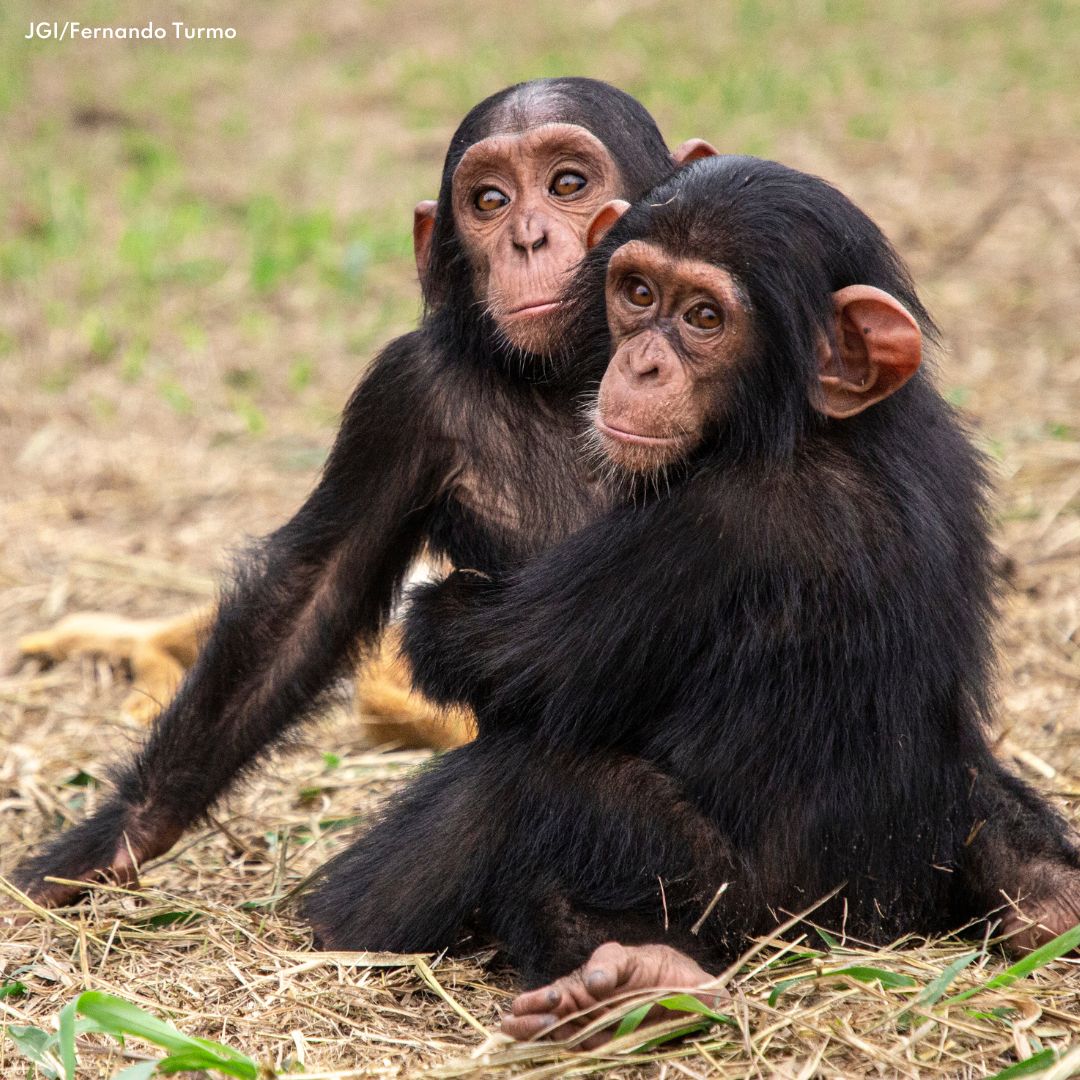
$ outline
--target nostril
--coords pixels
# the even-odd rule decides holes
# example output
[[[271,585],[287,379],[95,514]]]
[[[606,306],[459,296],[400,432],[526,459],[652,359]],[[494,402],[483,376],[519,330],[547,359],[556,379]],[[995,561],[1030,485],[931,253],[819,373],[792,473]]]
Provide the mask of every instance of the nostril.
[[[539,236],[531,245],[531,250],[537,250],[545,244],[546,240],[546,236]]]

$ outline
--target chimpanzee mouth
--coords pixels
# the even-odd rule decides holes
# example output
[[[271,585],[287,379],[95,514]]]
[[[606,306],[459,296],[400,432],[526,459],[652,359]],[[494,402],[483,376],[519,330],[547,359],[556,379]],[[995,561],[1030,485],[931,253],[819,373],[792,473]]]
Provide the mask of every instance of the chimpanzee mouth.
[[[562,306],[562,302],[558,300],[546,300],[527,304],[507,312],[505,316],[512,317],[523,316],[527,317],[543,315],[555,310]]]
[[[602,435],[621,442],[643,445],[662,446],[670,446],[677,445],[681,440],[675,436],[648,435],[629,431],[609,425],[598,416],[595,419],[595,426]]]

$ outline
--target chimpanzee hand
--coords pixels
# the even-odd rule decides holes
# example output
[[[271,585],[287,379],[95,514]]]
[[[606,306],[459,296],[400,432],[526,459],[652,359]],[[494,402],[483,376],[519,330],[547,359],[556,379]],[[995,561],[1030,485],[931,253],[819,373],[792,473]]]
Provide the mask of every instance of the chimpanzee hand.
[[[403,648],[412,665],[414,686],[430,698],[442,705],[466,704],[479,712],[488,695],[473,660],[476,656],[472,616],[494,604],[503,589],[503,585],[477,570],[457,569],[440,581],[418,587],[411,593],[404,626]]]
[[[413,595],[413,606],[420,603],[426,611],[426,617],[438,620],[451,619],[465,615],[486,603],[490,603],[502,588],[502,583],[482,571],[466,568],[454,570],[440,581],[431,583]]]
[[[139,865],[166,852],[180,836],[183,827],[164,818],[142,813],[118,797],[114,797],[83,822],[59,835],[38,855],[24,862],[15,872],[14,881],[31,899],[46,907],[58,907],[73,903],[86,890],[76,885],[45,880],[54,877],[70,882],[105,883],[137,887]]]

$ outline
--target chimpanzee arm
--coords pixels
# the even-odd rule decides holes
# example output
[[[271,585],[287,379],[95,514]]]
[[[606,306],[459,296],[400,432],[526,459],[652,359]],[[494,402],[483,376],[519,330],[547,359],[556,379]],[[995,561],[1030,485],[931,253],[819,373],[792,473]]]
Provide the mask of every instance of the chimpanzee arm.
[[[295,517],[263,542],[224,597],[209,638],[174,701],[159,718],[136,758],[116,773],[116,792],[88,821],[66,833],[19,871],[22,885],[46,901],[63,902],[75,891],[42,883],[45,875],[87,880],[104,871],[125,880],[133,876],[131,864],[161,854],[272,744],[311,712],[355,651],[370,642],[383,624],[407,568],[423,542],[433,507],[451,470],[451,452],[431,411],[422,337],[412,333],[392,343],[376,361],[351,400],[321,480]]]
[[[529,725],[551,726],[549,734],[575,741],[589,731],[622,732],[626,716],[657,715],[670,705],[698,648],[708,635],[709,607],[723,586],[723,539],[699,553],[698,566],[669,554],[685,548],[691,507],[675,510],[670,499],[662,516],[649,507],[620,509],[527,564],[502,584],[459,572],[414,594],[406,619],[405,645],[419,690],[444,703],[466,703],[478,711],[482,732],[491,717],[528,716]],[[674,647],[680,651],[678,665],[661,663]],[[680,544],[671,543],[671,535],[682,532]]]

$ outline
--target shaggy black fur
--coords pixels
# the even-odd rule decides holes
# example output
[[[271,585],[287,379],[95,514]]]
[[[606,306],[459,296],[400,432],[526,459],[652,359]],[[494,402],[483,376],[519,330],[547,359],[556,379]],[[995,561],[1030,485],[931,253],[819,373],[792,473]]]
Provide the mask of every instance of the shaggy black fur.
[[[292,520],[260,544],[243,562],[197,662],[133,761],[116,770],[116,793],[85,822],[55,839],[17,872],[21,887],[53,903],[71,896],[42,882],[46,874],[80,881],[109,866],[128,846],[139,861],[162,852],[275,743],[316,710],[326,690],[379,634],[409,565],[424,545],[456,564],[493,572],[517,565],[591,519],[598,510],[598,491],[574,446],[579,394],[599,373],[572,363],[569,350],[557,358],[511,355],[498,341],[494,326],[474,294],[465,252],[454,230],[450,191],[452,173],[465,150],[481,138],[553,121],[580,123],[606,144],[620,168],[627,198],[637,198],[671,171],[673,162],[652,118],[638,102],[605,83],[562,77],[510,87],[471,110],[453,138],[443,174],[430,267],[424,284],[428,308],[420,329],[395,340],[377,357],[348,404],[337,439],[317,488]]]
[[[586,262],[573,291],[601,359],[608,356],[602,286],[607,258],[634,237],[728,269],[740,283],[754,315],[754,343],[721,391],[709,436],[685,464],[645,486],[628,477],[626,502],[500,581],[460,572],[419,592],[408,619],[407,647],[421,689],[442,702],[467,702],[479,711],[480,739],[443,757],[390,806],[372,832],[332,863],[306,909],[323,941],[337,947],[410,950],[445,948],[466,923],[498,938],[531,982],[565,973],[605,939],[671,942],[707,963],[727,959],[755,934],[842,884],[842,893],[816,917],[869,942],[945,931],[987,915],[1009,895],[1037,892],[1046,866],[1073,875],[1080,859],[1056,813],[994,760],[986,740],[994,592],[983,464],[925,369],[893,396],[850,420],[827,420],[811,407],[818,335],[835,340],[831,292],[858,282],[886,289],[915,314],[929,343],[936,332],[900,260],[873,222],[828,184],[776,164],[745,158],[717,158],[686,168],[632,209]],[[697,933],[690,929],[723,883],[730,885]]]

